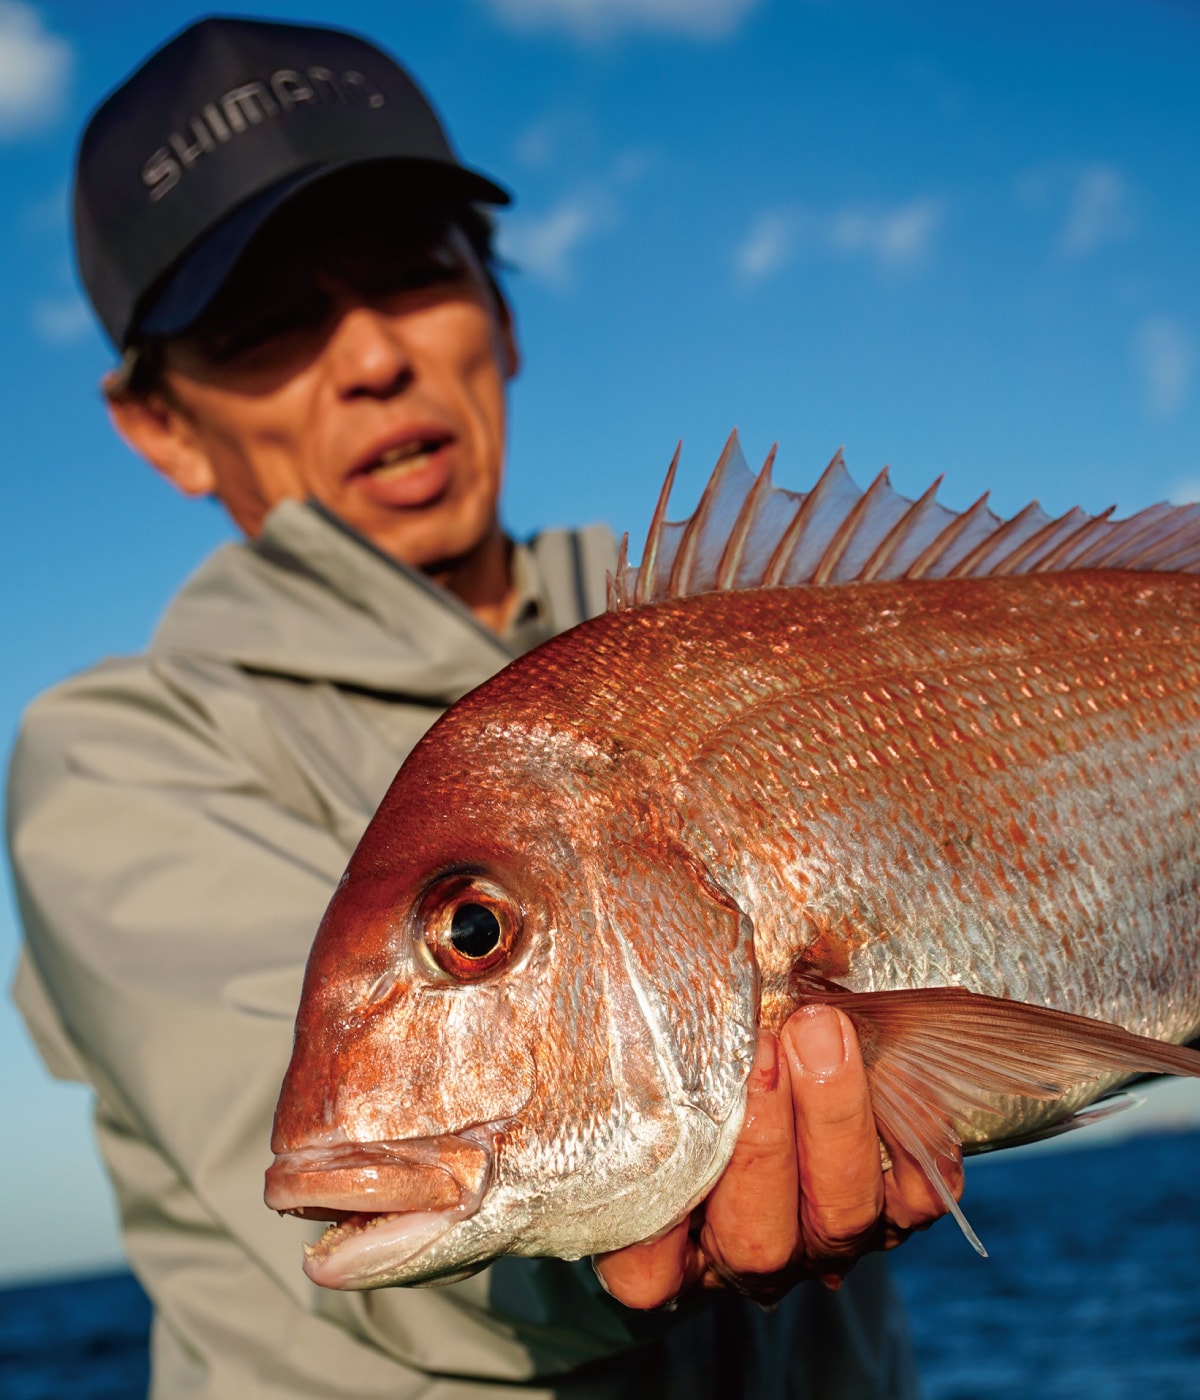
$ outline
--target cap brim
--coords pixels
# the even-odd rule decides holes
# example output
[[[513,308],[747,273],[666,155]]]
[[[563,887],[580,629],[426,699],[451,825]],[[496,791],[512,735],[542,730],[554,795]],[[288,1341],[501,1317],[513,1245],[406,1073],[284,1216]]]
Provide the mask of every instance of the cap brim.
[[[359,159],[331,163],[288,177],[247,200],[189,249],[182,259],[146,297],[147,307],[134,315],[127,340],[136,335],[167,337],[180,334],[194,324],[213,300],[258,232],[281,207],[310,185],[358,165],[377,164],[418,169],[428,185],[449,190],[470,202],[505,205],[512,201],[508,191],[481,174],[461,166],[406,158],[363,161]]]

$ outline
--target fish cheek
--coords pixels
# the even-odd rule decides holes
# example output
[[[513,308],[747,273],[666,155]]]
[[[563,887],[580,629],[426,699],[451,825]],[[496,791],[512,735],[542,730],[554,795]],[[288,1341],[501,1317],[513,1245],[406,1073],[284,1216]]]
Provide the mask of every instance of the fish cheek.
[[[535,1079],[530,1038],[532,1017],[522,1014],[520,1002],[500,978],[489,983],[459,986],[415,982],[407,993],[395,999],[385,1015],[374,1016],[368,1033],[341,1053],[334,1116],[354,1139],[365,1141],[385,1141],[452,1133],[480,1124],[503,1123],[521,1111],[534,1093]]]
[[[562,908],[556,921],[554,945],[536,980],[527,986],[527,1005],[533,1017],[538,1095],[514,1126],[508,1148],[510,1179],[550,1180],[593,1170],[609,1149],[617,1150],[632,1098],[641,1106],[647,1081],[658,1085],[644,1027],[626,975],[612,976],[598,940],[596,915],[585,897],[577,896],[570,908]],[[588,884],[582,871],[575,871],[574,889],[582,891]]]

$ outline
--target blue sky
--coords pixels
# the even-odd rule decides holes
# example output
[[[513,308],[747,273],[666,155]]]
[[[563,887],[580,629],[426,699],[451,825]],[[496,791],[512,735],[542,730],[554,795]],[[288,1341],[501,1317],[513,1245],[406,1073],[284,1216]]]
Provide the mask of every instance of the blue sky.
[[[1200,497],[1200,179],[1200,9],[1185,0],[972,0],[972,4],[870,0],[413,0],[269,3],[223,10],[340,23],[373,35],[412,67],[439,104],[464,155],[518,194],[501,232],[526,363],[514,391],[506,517],[515,530],[600,517],[639,538],[676,441],[685,444],[678,502],[689,505],[732,426],[754,462],[778,440],[777,482],[803,490],[840,444],[860,482],[890,463],[896,485],[911,496],[944,471],[943,500],[962,507],[987,487],[1005,513],[1038,495],[1047,508],[1136,509],[1157,499]],[[0,394],[9,498],[0,528],[9,648],[0,681],[0,724],[9,743],[23,704],[42,687],[103,655],[138,649],[172,589],[228,531],[216,507],[181,500],[122,448],[109,430],[95,386],[112,357],[76,289],[66,209],[74,140],[89,110],[146,52],[204,10],[175,0],[0,2]],[[86,1133],[86,1095],[51,1085],[34,1061],[10,1006],[0,1007],[4,1126],[0,1194],[10,1205],[1,1277],[75,1267],[113,1257],[114,1236]],[[18,934],[9,907],[0,908],[0,966],[14,966]]]

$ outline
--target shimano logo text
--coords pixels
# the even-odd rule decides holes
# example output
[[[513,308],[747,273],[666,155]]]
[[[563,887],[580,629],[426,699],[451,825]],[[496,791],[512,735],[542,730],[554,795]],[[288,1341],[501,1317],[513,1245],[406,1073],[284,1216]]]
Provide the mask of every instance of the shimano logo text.
[[[171,132],[165,144],[156,149],[142,166],[141,177],[152,201],[160,200],[178,184],[186,172],[199,161],[250,128],[285,116],[299,106],[332,102],[377,108],[385,105],[385,95],[364,75],[354,69],[338,73],[322,67],[311,67],[305,70],[279,69],[264,80],[248,82],[207,103],[188,121],[186,131]]]

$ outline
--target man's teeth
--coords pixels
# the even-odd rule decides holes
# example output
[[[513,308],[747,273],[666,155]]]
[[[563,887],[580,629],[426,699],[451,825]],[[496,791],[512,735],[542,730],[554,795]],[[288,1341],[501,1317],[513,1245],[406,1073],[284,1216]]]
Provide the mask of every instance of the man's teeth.
[[[397,475],[425,464],[429,456],[440,448],[441,443],[426,441],[417,441],[390,449],[380,455],[372,469],[376,474]]]

